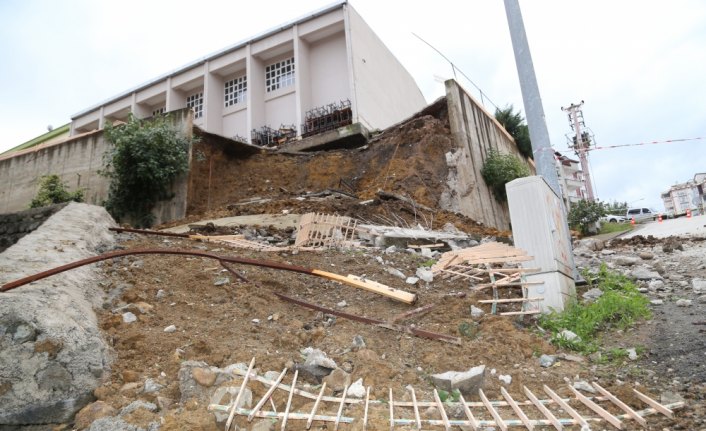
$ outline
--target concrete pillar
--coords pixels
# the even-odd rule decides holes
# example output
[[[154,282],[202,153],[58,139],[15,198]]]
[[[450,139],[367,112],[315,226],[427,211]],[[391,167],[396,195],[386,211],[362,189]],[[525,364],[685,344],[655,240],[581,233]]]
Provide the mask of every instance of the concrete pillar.
[[[166,86],[166,102],[165,104],[167,112],[183,108],[186,106],[186,96],[180,91],[172,88],[172,78],[168,76]]]
[[[132,94],[131,111],[136,118],[140,119],[149,117],[153,114],[148,107],[138,103],[137,100],[137,93],[133,92]]]
[[[223,119],[222,115],[224,107],[224,83],[222,78],[209,72],[209,62],[204,63],[204,105],[203,109],[204,127],[208,132],[222,134]]]
[[[251,142],[251,131],[256,128],[260,128],[265,125],[265,106],[264,102],[265,96],[265,66],[261,60],[252,55],[251,45],[247,45],[246,54],[246,70],[248,86],[247,97],[247,101],[248,111],[247,115],[248,135],[248,141]]]
[[[305,113],[311,108],[311,89],[310,70],[309,47],[308,43],[299,37],[297,24],[293,29],[293,41],[295,69],[295,86],[296,108],[296,127],[299,135],[302,134],[301,126],[304,122]]]
[[[347,65],[349,81],[349,90],[351,105],[352,116],[353,122],[359,122],[357,102],[356,84],[356,77],[353,59],[353,53],[352,36],[349,11],[347,4],[343,4],[344,24],[344,29],[346,44],[346,49]]]
[[[101,106],[99,110],[99,120],[98,129],[103,129],[105,124],[104,110],[104,106]]]

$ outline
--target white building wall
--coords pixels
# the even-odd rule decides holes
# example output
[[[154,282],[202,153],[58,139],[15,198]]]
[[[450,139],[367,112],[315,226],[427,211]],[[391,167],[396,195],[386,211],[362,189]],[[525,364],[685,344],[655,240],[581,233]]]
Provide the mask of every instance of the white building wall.
[[[282,125],[289,125],[296,124],[296,100],[294,91],[290,91],[290,92],[281,96],[270,99],[265,102],[265,109],[266,125],[274,129],[278,129]],[[256,126],[257,129],[262,126]]]
[[[304,106],[305,111],[317,107],[327,105],[334,102],[338,103],[342,100],[350,99],[348,67],[347,66],[345,33],[341,32],[309,45],[310,73],[309,77],[311,92],[310,103]]]
[[[352,7],[345,5],[349,30],[354,93],[353,110],[359,122],[371,129],[382,129],[398,122],[426,106],[426,101],[411,75],[404,68]]]

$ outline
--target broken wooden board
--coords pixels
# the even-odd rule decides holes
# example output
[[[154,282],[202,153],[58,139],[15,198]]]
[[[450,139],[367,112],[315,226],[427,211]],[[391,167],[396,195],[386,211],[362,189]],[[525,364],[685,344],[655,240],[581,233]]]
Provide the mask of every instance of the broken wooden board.
[[[416,294],[411,293],[393,288],[371,280],[367,280],[354,275],[345,276],[316,269],[312,269],[312,274],[336,281],[355,287],[385,296],[392,299],[409,304],[413,304],[416,302],[417,298]]]

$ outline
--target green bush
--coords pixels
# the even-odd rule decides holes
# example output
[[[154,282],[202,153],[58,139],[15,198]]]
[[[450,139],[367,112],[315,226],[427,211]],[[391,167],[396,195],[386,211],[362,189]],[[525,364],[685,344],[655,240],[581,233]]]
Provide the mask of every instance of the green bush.
[[[60,203],[68,202],[72,201],[77,202],[83,202],[84,198],[84,191],[80,189],[73,192],[66,191],[66,185],[63,183],[58,175],[53,174],[51,175],[42,176],[39,181],[39,189],[36,196],[32,200],[30,204],[30,208],[35,208]]]
[[[596,286],[602,290],[603,294],[592,303],[572,303],[561,313],[554,312],[540,317],[540,325],[552,332],[552,342],[557,345],[579,351],[590,352],[597,350],[598,346],[597,337],[599,333],[613,328],[624,329],[633,324],[637,319],[650,317],[651,314],[648,307],[649,300],[638,291],[634,283],[624,276],[608,270],[606,266],[602,265],[598,273]],[[563,329],[568,329],[579,336],[580,340],[566,340],[558,335]],[[584,277],[588,280],[597,277],[586,273]]]
[[[531,175],[529,168],[519,157],[511,154],[502,154],[494,149],[490,151],[481,171],[482,176],[486,183],[490,188],[498,201],[506,201],[507,197],[505,188],[505,184],[515,179],[525,177]]]
[[[117,221],[126,220],[140,227],[150,226],[153,222],[152,210],[157,202],[171,198],[170,187],[175,179],[188,170],[188,156],[191,139],[186,137],[170,122],[168,117],[157,117],[150,121],[142,121],[131,115],[126,124],[115,126],[108,124],[105,128],[105,137],[112,145],[104,157],[105,169],[100,173],[110,179],[109,195],[104,205],[109,212]]]
[[[568,216],[568,224],[574,229],[578,229],[583,235],[587,235],[591,227],[595,225],[602,216],[606,215],[605,207],[600,201],[592,201],[582,200],[572,204]]]
[[[528,126],[524,123],[524,119],[519,112],[513,112],[514,108],[511,104],[503,109],[496,109],[494,117],[506,130],[513,138],[521,154],[529,158],[533,158],[533,155]]]

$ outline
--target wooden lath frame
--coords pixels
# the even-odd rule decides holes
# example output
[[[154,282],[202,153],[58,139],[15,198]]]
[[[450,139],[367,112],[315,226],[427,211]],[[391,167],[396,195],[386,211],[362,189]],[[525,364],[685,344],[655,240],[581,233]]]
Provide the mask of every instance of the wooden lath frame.
[[[432,266],[432,272],[444,279],[451,281],[462,279],[466,279],[472,283],[474,290],[478,291],[487,288],[492,288],[493,299],[478,301],[484,304],[491,304],[491,314],[498,314],[497,304],[520,304],[520,310],[503,312],[499,315],[514,315],[537,314],[541,309],[539,303],[544,297],[529,297],[527,286],[544,283],[526,281],[525,274],[536,272],[540,269],[516,267],[506,267],[512,264],[516,264],[534,259],[522,250],[508,245],[495,242],[490,242],[474,247],[444,253],[436,264]],[[518,286],[521,290],[521,298],[501,299],[499,295],[499,288],[514,288]]]
[[[249,422],[256,418],[280,419],[280,429],[285,430],[289,424],[296,421],[295,429],[300,429],[303,421],[307,430],[316,422],[331,423],[336,431],[341,424],[350,424],[357,420],[362,420],[362,429],[367,430],[372,411],[377,411],[379,417],[383,411],[389,419],[390,429],[400,426],[421,428],[438,427],[448,430],[463,426],[476,430],[486,427],[497,427],[503,430],[510,428],[521,428],[532,430],[536,427],[551,427],[561,430],[566,426],[608,423],[620,430],[627,421],[633,421],[644,427],[648,425],[646,417],[655,414],[661,414],[669,418],[673,418],[673,410],[684,407],[685,403],[681,402],[663,405],[634,389],[640,400],[649,406],[640,410],[633,409],[596,383],[592,385],[603,395],[587,397],[569,385],[573,398],[563,398],[547,386],[542,387],[550,399],[540,399],[525,386],[524,393],[526,400],[511,396],[507,390],[501,389],[502,400],[490,400],[483,391],[479,391],[480,402],[468,402],[461,395],[457,403],[442,403],[437,391],[433,389],[433,401],[422,401],[418,399],[416,391],[410,386],[411,401],[397,401],[402,397],[390,390],[388,400],[370,399],[371,388],[367,387],[363,399],[346,396],[348,386],[344,389],[343,396],[326,396],[326,383],[315,394],[296,388],[298,371],[294,372],[291,386],[281,382],[289,370],[284,369],[274,381],[254,373],[254,357],[247,370],[236,369],[232,372],[243,380],[239,390],[233,401],[228,404],[219,404],[221,399],[214,400],[207,408],[213,412],[230,413],[224,429],[229,430],[235,416],[244,417]],[[267,391],[257,402],[253,408],[235,408],[249,382],[257,381],[267,387]],[[313,408],[306,412],[290,411],[294,394],[315,402]],[[284,410],[278,412],[271,398],[277,390],[282,391],[287,399]],[[453,404],[460,404],[465,415],[464,419],[448,418],[447,409]],[[598,403],[610,403],[626,413],[613,415],[602,408]],[[342,414],[346,406],[360,405],[357,417]],[[436,407],[436,417],[423,417],[429,407]],[[269,400],[273,410],[262,410]],[[590,416],[581,413],[579,409],[589,412]],[[546,407],[554,405],[554,413]],[[570,417],[560,417],[566,413]]]
[[[240,248],[264,252],[275,252],[286,251],[290,249],[289,247],[285,247],[271,246],[271,245],[245,239],[244,235],[229,235],[215,236],[193,235],[190,238],[205,242],[212,242],[227,245],[236,248]]]
[[[299,223],[295,243],[295,247],[320,247],[324,248],[333,247],[338,247],[348,242],[352,241],[356,234],[357,220],[350,217],[320,213],[307,213],[301,216]]]

